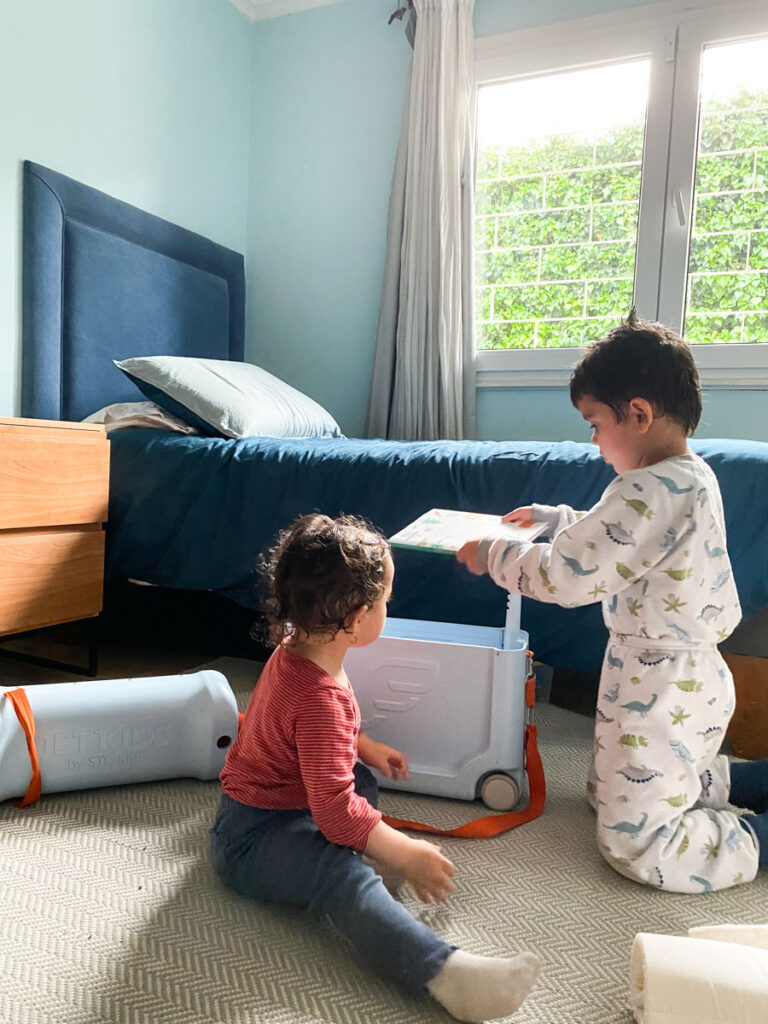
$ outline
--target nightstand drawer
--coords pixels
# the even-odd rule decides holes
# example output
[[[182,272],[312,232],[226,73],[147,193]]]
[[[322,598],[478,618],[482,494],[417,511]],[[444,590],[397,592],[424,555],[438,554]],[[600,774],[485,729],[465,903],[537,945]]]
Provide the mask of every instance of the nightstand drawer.
[[[105,537],[102,526],[108,515],[109,445],[103,425],[15,418],[0,418],[0,637],[97,616],[102,609]]]
[[[104,431],[93,430],[92,425],[76,425],[56,427],[32,426],[35,421],[20,421],[19,425],[0,420],[0,530],[8,529],[104,522],[107,517],[109,446]]]
[[[103,568],[105,535],[101,527],[79,529],[31,530],[0,532],[0,635],[24,631],[54,624],[95,616],[101,611],[103,594]]]

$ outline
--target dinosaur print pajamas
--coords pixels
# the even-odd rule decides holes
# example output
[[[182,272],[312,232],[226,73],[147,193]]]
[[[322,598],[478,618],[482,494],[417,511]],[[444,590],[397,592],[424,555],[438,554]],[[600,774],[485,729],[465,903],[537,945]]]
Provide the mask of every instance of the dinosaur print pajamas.
[[[577,512],[567,506],[534,506],[534,518],[548,523],[551,543],[484,541],[477,555],[498,585],[529,597],[570,607],[601,601],[609,636],[601,674],[588,794],[597,816],[598,845],[604,857],[622,875],[648,885],[679,892],[700,893],[751,881],[758,871],[758,844],[752,832],[739,823],[739,811],[728,803],[730,776],[727,758],[718,754],[735,703],[732,677],[716,646],[740,622],[741,610],[726,549],[724,517],[717,479],[701,457],[688,453],[618,475],[591,511]]]

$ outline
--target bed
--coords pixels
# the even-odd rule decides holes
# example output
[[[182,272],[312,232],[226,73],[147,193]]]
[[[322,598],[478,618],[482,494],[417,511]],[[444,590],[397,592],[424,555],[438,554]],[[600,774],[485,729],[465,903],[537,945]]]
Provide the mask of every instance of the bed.
[[[259,608],[258,561],[278,531],[301,512],[357,513],[390,535],[431,506],[499,513],[532,501],[589,507],[614,475],[589,443],[403,442],[332,437],[303,438],[187,436],[163,430],[135,428],[111,432],[110,504],[107,537],[107,573],[110,580],[138,580],[176,591],[217,593],[254,612]],[[22,416],[76,421],[111,403],[134,402],[143,397],[112,361],[161,354],[240,361],[244,358],[244,265],[242,255],[29,161],[24,168],[23,367]],[[691,447],[709,462],[721,483],[729,532],[729,549],[746,619],[768,606],[768,444],[746,440],[695,440]],[[393,615],[488,625],[504,624],[504,594],[486,578],[473,578],[449,556],[397,550]],[[538,659],[555,668],[598,673],[606,638],[599,605],[570,610],[523,600],[523,623]]]

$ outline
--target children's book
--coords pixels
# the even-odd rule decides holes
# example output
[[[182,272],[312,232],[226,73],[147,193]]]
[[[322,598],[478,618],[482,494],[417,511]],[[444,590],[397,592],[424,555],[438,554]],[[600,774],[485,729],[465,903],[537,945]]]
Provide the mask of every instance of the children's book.
[[[397,547],[418,549],[453,555],[469,540],[506,538],[510,540],[532,541],[546,529],[545,523],[503,523],[500,516],[446,509],[431,509],[389,538],[390,545]]]

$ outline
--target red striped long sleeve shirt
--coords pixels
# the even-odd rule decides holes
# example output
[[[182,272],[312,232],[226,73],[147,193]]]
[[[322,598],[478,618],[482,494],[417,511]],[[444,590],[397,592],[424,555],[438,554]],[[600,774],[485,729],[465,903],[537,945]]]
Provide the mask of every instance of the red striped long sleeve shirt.
[[[356,760],[360,713],[352,690],[338,682],[310,660],[296,656],[283,647],[278,647],[269,659],[254,690],[236,741],[229,751],[220,777],[223,791],[240,803],[265,809],[307,809],[328,841],[363,851],[370,832],[382,815],[354,791],[353,768]]]

